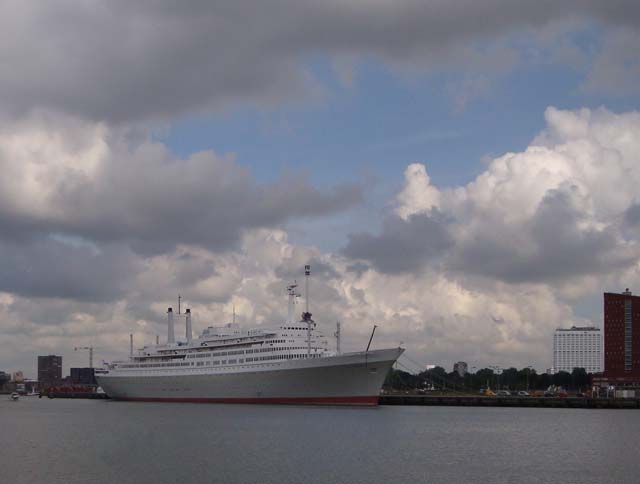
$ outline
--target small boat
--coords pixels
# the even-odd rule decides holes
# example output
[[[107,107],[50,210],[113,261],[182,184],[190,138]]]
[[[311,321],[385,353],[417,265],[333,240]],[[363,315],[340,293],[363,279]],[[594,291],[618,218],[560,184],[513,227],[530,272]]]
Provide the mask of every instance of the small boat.
[[[16,392],[14,392],[10,394],[9,399],[12,401],[17,401],[19,398],[19,394]]]

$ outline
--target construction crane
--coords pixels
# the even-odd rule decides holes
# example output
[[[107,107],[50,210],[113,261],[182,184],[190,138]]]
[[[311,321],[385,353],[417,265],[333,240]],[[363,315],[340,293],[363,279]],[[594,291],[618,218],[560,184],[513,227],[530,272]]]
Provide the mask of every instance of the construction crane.
[[[93,352],[94,348],[93,346],[90,346],[86,347],[74,347],[74,351],[88,350],[89,352],[89,367],[93,369]]]

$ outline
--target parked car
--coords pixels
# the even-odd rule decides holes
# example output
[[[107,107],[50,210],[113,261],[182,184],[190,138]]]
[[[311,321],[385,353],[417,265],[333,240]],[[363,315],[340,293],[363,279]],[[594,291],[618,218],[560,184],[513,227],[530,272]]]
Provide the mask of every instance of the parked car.
[[[518,391],[517,394],[517,396],[522,397],[528,397],[532,395],[527,391]]]
[[[557,392],[555,395],[555,397],[560,398],[567,398],[569,396],[568,393],[564,392]]]
[[[498,390],[496,394],[498,395],[496,396],[511,396],[511,393],[507,390]]]

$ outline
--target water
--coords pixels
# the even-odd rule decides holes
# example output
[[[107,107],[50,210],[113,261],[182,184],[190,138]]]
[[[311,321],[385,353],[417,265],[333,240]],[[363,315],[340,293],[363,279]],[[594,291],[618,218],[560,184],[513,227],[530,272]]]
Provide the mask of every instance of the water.
[[[105,401],[23,398],[13,403],[0,396],[0,482],[14,483],[365,483],[412,482],[447,483],[623,484],[640,482],[640,411],[624,410],[430,407],[397,407],[357,408],[133,403]]]

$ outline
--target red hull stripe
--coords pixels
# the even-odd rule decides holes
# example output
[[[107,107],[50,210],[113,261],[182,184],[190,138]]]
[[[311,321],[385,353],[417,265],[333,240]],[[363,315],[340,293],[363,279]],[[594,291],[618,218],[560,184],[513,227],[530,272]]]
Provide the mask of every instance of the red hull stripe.
[[[287,397],[281,398],[277,397],[271,398],[203,398],[181,397],[170,398],[158,397],[124,397],[116,398],[120,400],[133,401],[164,402],[201,403],[250,404],[287,404],[298,405],[302,404],[311,405],[357,405],[378,406],[379,396],[352,396],[350,397]]]

